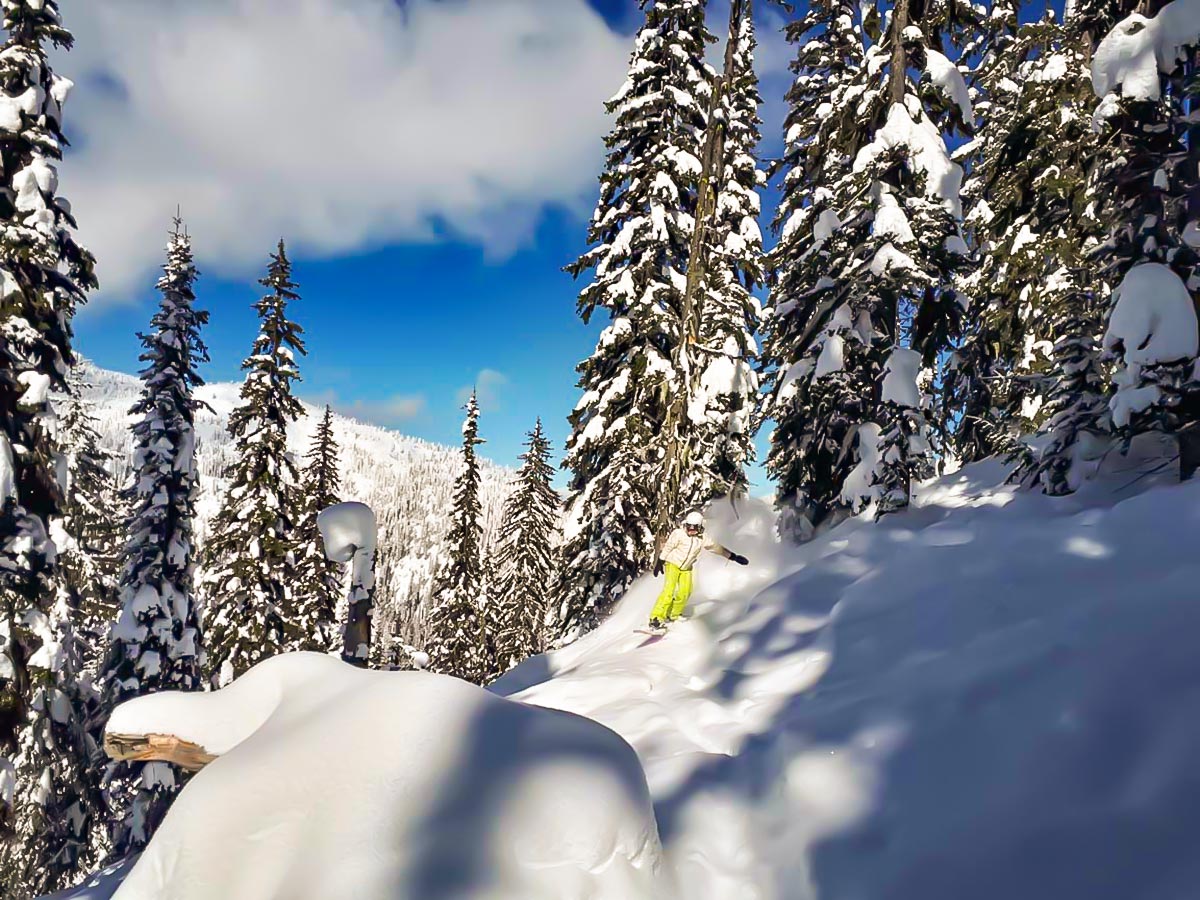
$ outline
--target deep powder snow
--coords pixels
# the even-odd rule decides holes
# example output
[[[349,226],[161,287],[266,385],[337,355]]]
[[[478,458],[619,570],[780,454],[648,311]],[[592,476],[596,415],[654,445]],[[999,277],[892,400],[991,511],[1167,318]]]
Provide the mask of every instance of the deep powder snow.
[[[752,559],[747,569],[707,556],[698,566],[691,614],[659,641],[638,633],[659,588],[655,578],[639,581],[601,628],[561,651],[529,660],[492,687],[501,695],[590,717],[626,738],[644,766],[662,845],[662,883],[626,889],[625,897],[700,900],[1065,900],[1181,900],[1195,896],[1200,873],[1194,835],[1200,834],[1200,553],[1200,484],[1173,485],[1161,459],[1112,455],[1096,477],[1070,498],[1050,498],[1006,485],[1003,467],[987,462],[922,486],[911,510],[879,521],[850,520],[797,549],[774,542],[772,513],[762,502],[717,506],[709,517],[714,538]],[[502,855],[480,854],[476,843],[502,848],[513,822],[524,822],[533,841],[562,826],[533,812],[494,815],[480,806],[509,776],[482,754],[461,765],[472,744],[458,715],[445,716],[441,699],[396,698],[372,706],[374,718],[397,721],[397,739],[382,753],[336,739],[329,722],[306,728],[300,718],[257,744],[262,772],[272,772],[280,753],[295,755],[309,776],[270,788],[251,820],[218,776],[239,753],[218,761],[187,787],[152,848],[179,838],[183,816],[200,823],[189,834],[236,831],[240,856],[232,862],[185,841],[201,867],[254,872],[259,847],[289,828],[308,829],[304,877],[327,878],[327,897],[423,900],[440,895],[397,885],[394,889],[346,893],[364,868],[351,841],[333,839],[333,821],[368,843],[388,822],[413,821],[413,812],[368,804],[345,813],[312,795],[331,774],[350,764],[381,780],[414,766],[432,783],[423,801],[460,797],[430,831],[409,833],[448,868],[465,865],[492,891],[460,892],[461,897],[528,898],[502,881],[518,877]],[[621,801],[625,789],[602,781],[591,785],[605,799],[570,803],[568,820],[590,823],[572,853],[592,859],[603,835],[637,833],[637,804]],[[238,898],[281,897],[272,883],[246,882]],[[583,764],[545,779],[552,792],[589,771]],[[610,896],[581,884],[562,898]],[[170,896],[227,898],[177,888]],[[590,827],[601,811],[608,825]]]

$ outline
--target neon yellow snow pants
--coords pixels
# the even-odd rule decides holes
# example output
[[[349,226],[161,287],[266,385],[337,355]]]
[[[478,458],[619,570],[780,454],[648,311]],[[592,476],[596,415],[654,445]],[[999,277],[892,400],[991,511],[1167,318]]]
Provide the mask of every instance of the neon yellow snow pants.
[[[678,619],[686,607],[692,591],[694,573],[690,570],[684,571],[675,564],[668,562],[664,565],[665,581],[663,589],[652,611],[651,618],[665,622]]]

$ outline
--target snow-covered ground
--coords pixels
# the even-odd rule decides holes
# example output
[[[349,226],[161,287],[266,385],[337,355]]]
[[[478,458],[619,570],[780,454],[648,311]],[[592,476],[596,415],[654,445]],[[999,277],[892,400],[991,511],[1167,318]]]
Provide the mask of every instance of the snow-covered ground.
[[[1186,900],[1200,893],[1200,606],[1200,483],[1178,486],[1154,462],[1113,455],[1100,476],[1071,498],[1053,499],[1007,486],[1000,465],[980,464],[921,487],[913,510],[874,522],[853,519],[799,548],[775,544],[769,507],[758,501],[713,509],[710,528],[719,541],[752,559],[745,569],[710,556],[699,565],[691,616],[658,640],[637,632],[653,602],[658,580],[646,578],[629,593],[606,624],[568,648],[527,661],[491,688],[495,693],[592,718],[623,737],[636,750],[646,774],[662,845],[662,883],[622,897],[700,900],[1067,900]],[[277,752],[308,754],[314,780],[347,760],[391,774],[396,757],[421,767],[461,814],[473,839],[447,843],[443,864],[505,868],[505,858],[479,854],[478,841],[504,847],[513,819],[479,814],[506,772],[460,762],[487,734],[469,742],[454,715],[397,697],[395,707],[373,704],[374,715],[406,721],[421,741],[398,741],[374,755],[298,724],[261,745],[261,764],[269,772]],[[574,803],[570,814],[586,824],[603,814],[611,826],[584,834],[638,833],[637,811],[614,786],[602,802]],[[427,900],[434,895],[399,886],[393,891],[353,894],[366,900]],[[267,843],[288,823],[256,812],[253,834]],[[179,812],[202,805],[206,771],[184,791]],[[554,834],[562,820],[532,813],[528,834]],[[455,897],[517,900],[537,895],[479,889]],[[278,807],[295,812],[311,787],[297,782]],[[240,823],[246,842],[240,871],[254,872],[251,833]],[[344,857],[315,855],[304,863],[344,868]],[[558,894],[565,900],[609,896],[582,888]],[[330,814],[312,804],[311,823],[321,828]],[[285,895],[262,890],[238,895],[258,900]],[[436,835],[456,835],[452,820],[442,819]],[[384,811],[362,808],[368,826]],[[600,846],[572,853],[593,859]]]
[[[1070,499],[1053,499],[1007,486],[999,465],[978,465],[923,487],[913,510],[875,522],[852,520],[802,547],[783,550],[770,539],[772,517],[764,505],[713,511],[714,536],[753,561],[747,570],[711,556],[698,567],[693,615],[658,642],[632,631],[648,616],[657,584],[639,583],[604,627],[564,650],[523,664],[493,688],[522,700],[588,715],[620,733],[636,748],[646,768],[668,861],[687,900],[1014,900],[1179,900],[1200,896],[1200,498],[1200,484],[1166,486],[1168,471],[1113,454],[1103,476]]]
[[[412,897],[427,900],[490,898],[623,900],[660,895],[661,850],[645,778],[634,751],[613,732],[584,717],[509,701],[457,679],[428,673],[363,671],[324,655],[298,653],[266,660],[217,693],[158,693],[128,702],[115,711],[107,727],[113,734],[174,734],[219,756],[182,791],[163,824],[115,894],[117,900],[305,900]]]

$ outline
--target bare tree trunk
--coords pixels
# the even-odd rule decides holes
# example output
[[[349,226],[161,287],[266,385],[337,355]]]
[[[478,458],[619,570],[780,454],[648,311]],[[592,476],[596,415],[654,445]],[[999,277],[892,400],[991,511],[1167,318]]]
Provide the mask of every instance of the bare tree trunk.
[[[893,10],[890,38],[892,53],[889,87],[889,95],[893,104],[903,102],[905,91],[907,56],[902,40],[903,33],[909,24],[909,0],[897,0]]]
[[[360,559],[361,553],[352,561],[352,580],[348,602],[347,620],[344,632],[343,661],[365,669],[369,664],[372,635],[372,622],[374,609],[375,565],[375,554],[371,554],[370,559]]]

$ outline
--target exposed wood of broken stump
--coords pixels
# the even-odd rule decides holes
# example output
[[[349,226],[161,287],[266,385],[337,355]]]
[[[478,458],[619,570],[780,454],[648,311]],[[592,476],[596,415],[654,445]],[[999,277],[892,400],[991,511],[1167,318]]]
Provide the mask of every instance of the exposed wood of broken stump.
[[[199,771],[215,759],[216,755],[208,753],[203,747],[172,735],[149,734],[139,735],[105,734],[104,749],[110,758],[120,761],[158,761],[171,763],[191,772]]]

